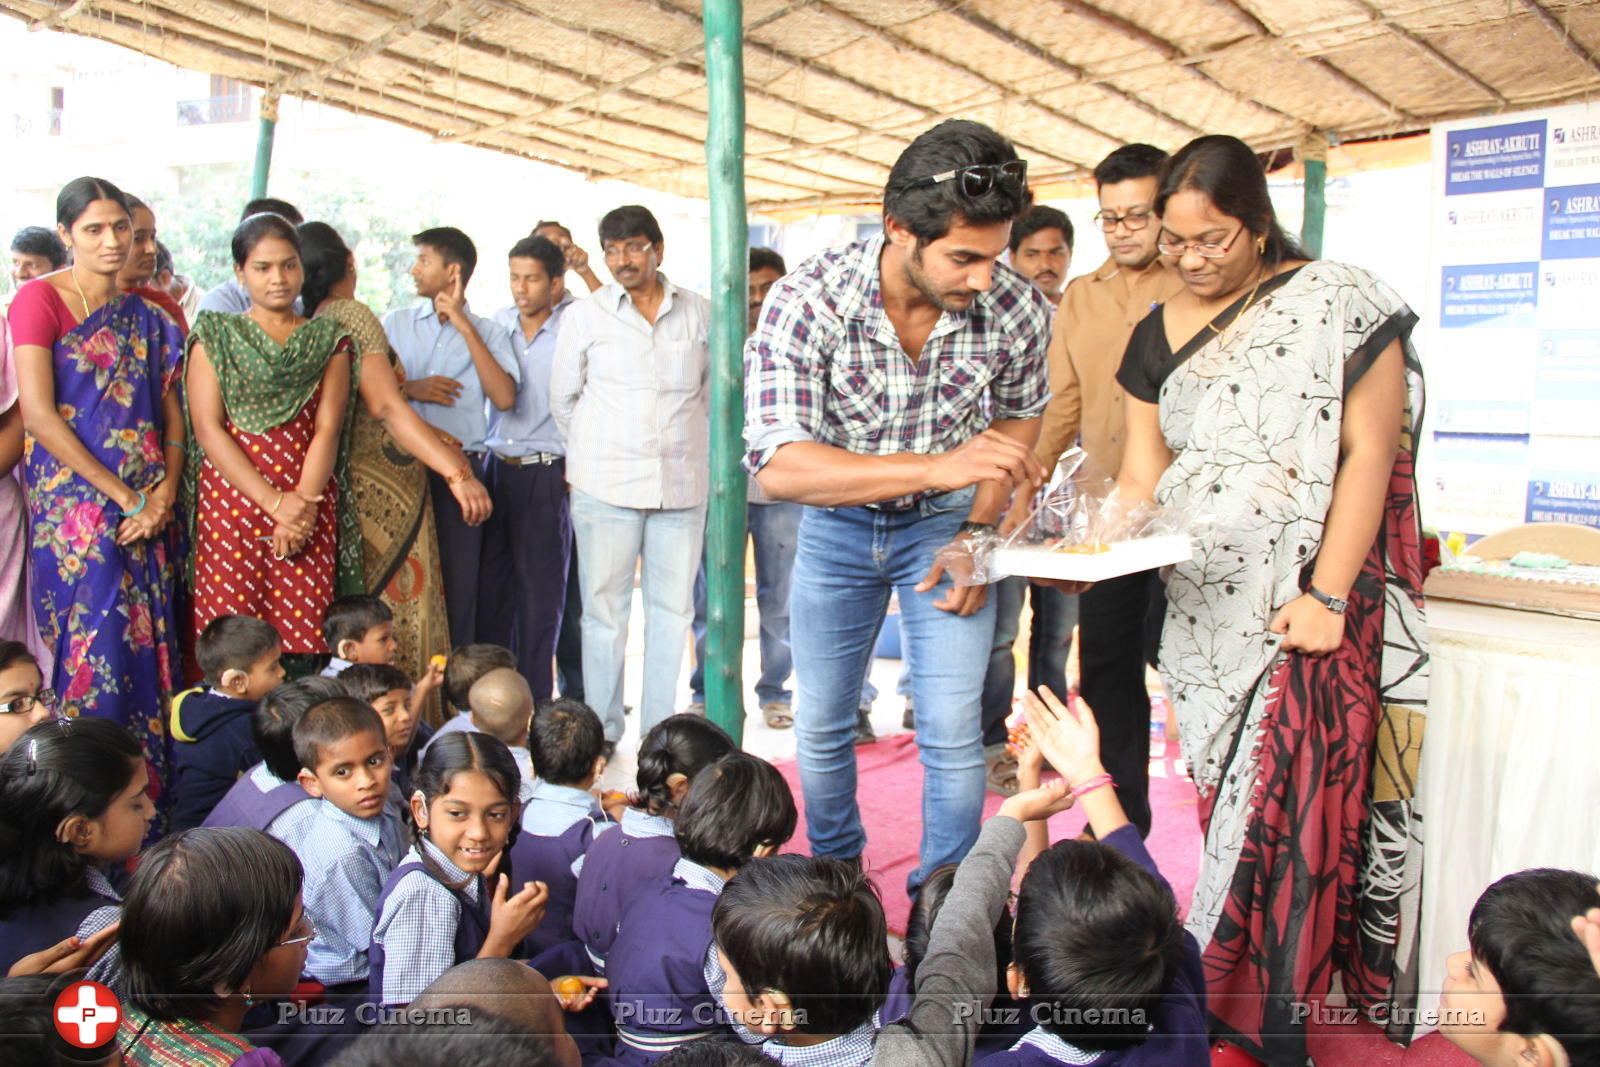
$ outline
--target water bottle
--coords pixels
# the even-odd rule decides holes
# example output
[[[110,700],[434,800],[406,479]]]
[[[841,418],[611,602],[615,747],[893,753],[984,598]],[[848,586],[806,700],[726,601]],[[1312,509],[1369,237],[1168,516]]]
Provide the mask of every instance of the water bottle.
[[[1150,696],[1151,703],[1149,753],[1151,759],[1165,758],[1166,753],[1166,724],[1169,712],[1167,699],[1163,692]]]

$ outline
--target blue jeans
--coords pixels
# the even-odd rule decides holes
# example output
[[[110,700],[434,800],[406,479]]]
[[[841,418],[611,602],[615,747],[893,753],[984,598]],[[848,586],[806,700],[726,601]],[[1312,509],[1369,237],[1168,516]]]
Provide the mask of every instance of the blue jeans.
[[[1078,621],[1078,597],[1047,587],[1034,585],[1025,578],[1009,577],[989,586],[989,594],[997,606],[994,639],[983,689],[982,706],[983,743],[987,747],[1006,742],[1005,721],[1011,711],[1017,677],[1013,647],[1019,632],[1021,610],[1026,596],[1032,600],[1033,613],[1028,648],[1028,690],[1046,686],[1064,700],[1067,692],[1066,667],[1074,629]]]
[[[794,667],[790,645],[790,589],[803,506],[788,502],[747,505],[747,530],[753,546],[759,625],[761,675],[754,688],[760,704],[792,704],[792,694],[786,685]],[[695,667],[689,682],[695,701],[703,701],[706,634],[706,583],[705,562],[703,556],[694,587],[694,613]]]
[[[922,831],[919,864],[907,881],[914,889],[936,867],[962,859],[978,837],[985,786],[979,719],[981,686],[993,636],[993,605],[964,618],[933,606],[951,588],[948,576],[930,592],[914,593],[938,550],[954,538],[974,498],[971,488],[933,497],[908,512],[879,512],[865,508],[807,509],[801,525],[791,604],[793,646],[798,690],[795,725],[809,839],[814,855],[860,856],[866,841],[856,798],[856,765],[853,738],[861,687],[892,590],[898,593],[916,716],[916,738],[925,774],[921,809]]]
[[[574,488],[571,492],[571,515],[578,551],[583,607],[583,675],[588,702],[601,718],[607,740],[617,741],[623,733],[623,686],[628,626],[635,572],[643,558],[641,588],[645,613],[644,679],[640,723],[642,733],[675,712],[678,680],[691,623],[694,562],[700,558],[705,526],[705,506],[681,509],[640,509],[612,506]]]

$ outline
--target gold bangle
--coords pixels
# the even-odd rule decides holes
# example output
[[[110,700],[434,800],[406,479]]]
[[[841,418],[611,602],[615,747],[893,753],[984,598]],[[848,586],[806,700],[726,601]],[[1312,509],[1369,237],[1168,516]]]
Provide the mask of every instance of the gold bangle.
[[[456,473],[446,477],[446,484],[452,486],[463,483],[473,477],[473,472],[470,463],[466,464]]]
[[[272,507],[269,511],[269,516],[274,516],[281,505],[285,496],[284,491],[279,491],[279,494]]]

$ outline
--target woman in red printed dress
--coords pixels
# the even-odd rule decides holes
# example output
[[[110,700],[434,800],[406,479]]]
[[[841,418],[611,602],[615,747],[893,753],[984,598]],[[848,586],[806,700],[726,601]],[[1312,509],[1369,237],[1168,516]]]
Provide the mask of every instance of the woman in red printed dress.
[[[319,625],[332,597],[361,590],[360,540],[349,500],[346,456],[353,397],[351,385],[353,346],[344,327],[332,319],[307,320],[293,311],[303,278],[297,232],[283,218],[261,213],[243,220],[231,242],[237,276],[253,301],[247,314],[201,313],[190,335],[186,413],[202,461],[191,480],[192,575],[196,632],[221,615],[245,613],[276,626],[286,655],[310,655],[325,651]]]

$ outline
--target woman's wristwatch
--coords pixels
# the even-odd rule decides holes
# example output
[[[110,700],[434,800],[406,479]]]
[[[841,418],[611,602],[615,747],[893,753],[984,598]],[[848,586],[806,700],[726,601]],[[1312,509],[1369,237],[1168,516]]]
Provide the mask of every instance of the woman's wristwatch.
[[[1314,586],[1307,586],[1307,593],[1334,614],[1343,616],[1348,607],[1348,600],[1343,598],[1335,597],[1319,590]]]

